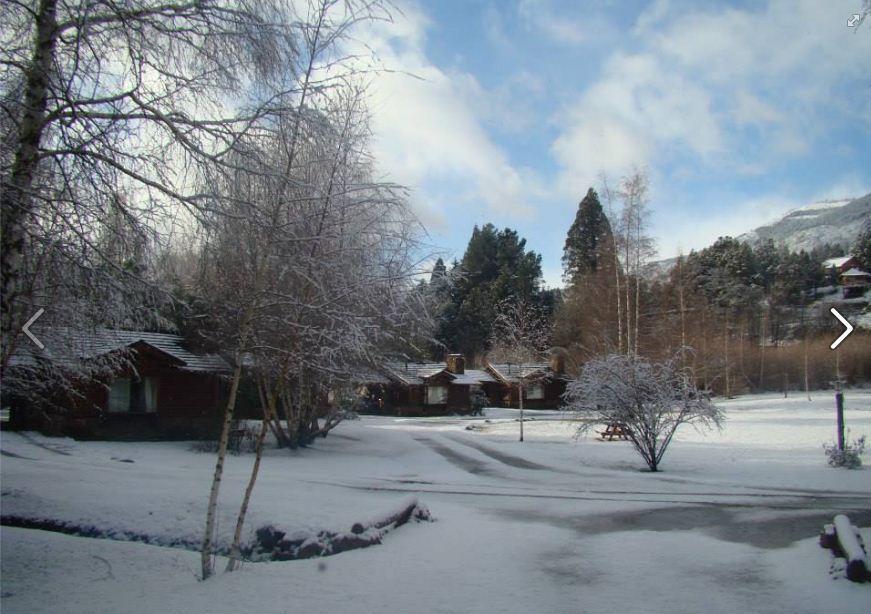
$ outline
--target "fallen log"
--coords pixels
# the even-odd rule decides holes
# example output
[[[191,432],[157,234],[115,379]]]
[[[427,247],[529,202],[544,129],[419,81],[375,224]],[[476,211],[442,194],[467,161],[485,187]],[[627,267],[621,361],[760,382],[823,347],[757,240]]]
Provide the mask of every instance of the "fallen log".
[[[820,546],[826,549],[833,550],[837,549],[837,539],[834,526],[833,524],[825,524],[820,535]]]
[[[846,571],[847,578],[852,581],[861,582],[868,579],[867,555],[865,551],[858,531],[850,522],[846,515],[840,514],[834,517],[834,527],[838,545],[843,553],[847,562]]]

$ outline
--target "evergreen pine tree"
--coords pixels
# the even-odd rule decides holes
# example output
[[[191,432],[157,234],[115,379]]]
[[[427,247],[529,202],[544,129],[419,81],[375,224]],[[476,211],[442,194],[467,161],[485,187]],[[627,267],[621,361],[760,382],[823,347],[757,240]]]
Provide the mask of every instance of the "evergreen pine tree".
[[[434,265],[431,275],[430,282],[431,284],[435,284],[440,282],[446,278],[447,272],[445,264],[442,258],[439,257]]]
[[[447,349],[464,353],[471,359],[489,349],[496,306],[508,297],[534,304],[540,303],[541,257],[534,252],[526,250],[526,241],[511,229],[497,230],[491,223],[480,227],[475,227],[462,260],[451,272],[452,282],[449,302],[440,317],[436,338]]]
[[[613,244],[611,226],[602,208],[595,190],[591,187],[580,203],[574,221],[567,234],[562,261],[564,272],[564,281],[569,285],[576,285],[583,276],[596,272],[609,263],[611,258],[610,254]]]
[[[859,262],[861,267],[867,271],[871,270],[871,220],[866,220],[861,231],[854,244],[852,250],[852,254]]]

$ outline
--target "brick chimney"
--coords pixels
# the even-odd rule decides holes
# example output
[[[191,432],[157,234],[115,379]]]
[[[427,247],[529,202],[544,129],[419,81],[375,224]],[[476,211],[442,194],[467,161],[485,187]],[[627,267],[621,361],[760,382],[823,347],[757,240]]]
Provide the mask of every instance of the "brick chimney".
[[[465,369],[465,359],[463,354],[449,354],[447,357],[447,369],[450,373],[459,375],[464,373]]]
[[[564,355],[560,352],[553,352],[549,359],[549,366],[553,373],[557,375],[562,375],[565,371],[565,359]]]

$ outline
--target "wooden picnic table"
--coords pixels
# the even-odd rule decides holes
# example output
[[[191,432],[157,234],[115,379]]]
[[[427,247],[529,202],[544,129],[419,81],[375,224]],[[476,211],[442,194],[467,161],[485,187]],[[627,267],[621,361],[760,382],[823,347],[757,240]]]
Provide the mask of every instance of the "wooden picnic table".
[[[617,423],[611,423],[606,426],[605,431],[601,431],[600,434],[602,440],[613,441],[615,438],[619,440],[628,440],[628,435],[624,424]]]

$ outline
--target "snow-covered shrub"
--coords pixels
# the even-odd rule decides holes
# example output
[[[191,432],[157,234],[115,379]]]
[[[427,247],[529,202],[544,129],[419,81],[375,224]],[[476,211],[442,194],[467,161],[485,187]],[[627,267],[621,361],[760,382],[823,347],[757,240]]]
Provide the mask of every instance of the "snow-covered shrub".
[[[651,471],[657,471],[663,456],[677,428],[683,424],[692,424],[704,427],[720,427],[724,415],[711,401],[696,388],[692,374],[680,366],[680,355],[663,362],[651,362],[646,359],[621,355],[611,355],[602,359],[592,360],[585,365],[579,379],[569,383],[564,398],[567,410],[585,413],[596,419],[591,422],[587,420],[579,430],[583,431],[594,427],[595,423],[620,426]]]
[[[866,442],[866,438],[864,435],[851,442],[849,440],[845,441],[843,450],[838,449],[837,444],[823,445],[829,466],[851,469],[857,469],[862,467],[862,456],[864,452]]]
[[[258,424],[245,421],[241,421],[238,425],[231,430],[230,437],[228,444],[228,451],[232,454],[237,455],[245,453],[252,453],[256,451],[257,434],[260,428]],[[218,441],[215,439],[205,439],[207,440],[198,441],[193,444],[190,449],[195,452],[214,453],[218,451]]]
[[[489,404],[489,400],[485,392],[479,387],[474,387],[471,392],[470,397],[470,401],[471,415],[476,416],[483,415],[484,408]]]

